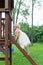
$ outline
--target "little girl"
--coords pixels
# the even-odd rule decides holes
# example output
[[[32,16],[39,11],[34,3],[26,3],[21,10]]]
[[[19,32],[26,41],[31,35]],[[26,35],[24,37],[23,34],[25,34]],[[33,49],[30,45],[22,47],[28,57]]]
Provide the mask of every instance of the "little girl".
[[[31,44],[31,43],[28,37],[24,32],[20,30],[20,26],[17,24],[14,25],[15,38],[15,39],[22,49],[26,49],[25,50],[27,53],[28,55],[29,53],[28,45]]]

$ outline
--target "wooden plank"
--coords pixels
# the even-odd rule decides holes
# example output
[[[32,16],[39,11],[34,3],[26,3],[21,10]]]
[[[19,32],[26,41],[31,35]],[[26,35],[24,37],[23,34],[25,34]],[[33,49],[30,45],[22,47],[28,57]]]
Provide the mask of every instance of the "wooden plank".
[[[0,46],[6,45],[5,44],[5,42],[0,42]],[[10,41],[7,43],[9,43],[8,46],[10,45]]]
[[[8,28],[9,16],[7,11],[5,14],[5,49],[6,47],[5,52],[6,52],[5,55],[5,65],[8,65]],[[4,0],[6,1],[8,0]],[[7,4],[7,3],[6,2],[6,4]]]
[[[5,50],[1,47],[0,46],[0,50],[5,54]]]
[[[5,41],[5,37],[4,39],[0,39],[0,42],[4,42]],[[8,40],[9,42],[11,41],[9,40]]]
[[[12,51],[11,53],[12,48],[11,39],[10,42],[10,65],[12,65]],[[11,32],[11,18],[9,14],[9,38],[10,40]]]
[[[10,48],[9,46],[10,50],[10,65],[12,65],[12,51],[11,53],[12,48],[12,44],[10,42]]]
[[[1,61],[5,60],[6,59],[1,57],[0,60]]]
[[[10,11],[7,9],[7,10],[4,8],[0,8],[0,12],[5,12],[8,11],[6,12]],[[6,1],[8,0],[4,0]]]
[[[8,0],[5,0],[5,9],[8,9]]]
[[[0,61],[5,61],[5,58],[4,57],[0,57]],[[10,60],[10,58],[7,59]]]
[[[23,54],[28,60],[32,65],[37,65],[32,58],[28,55],[27,54],[19,45],[15,40],[13,36],[11,36],[11,42],[17,46],[17,47]]]

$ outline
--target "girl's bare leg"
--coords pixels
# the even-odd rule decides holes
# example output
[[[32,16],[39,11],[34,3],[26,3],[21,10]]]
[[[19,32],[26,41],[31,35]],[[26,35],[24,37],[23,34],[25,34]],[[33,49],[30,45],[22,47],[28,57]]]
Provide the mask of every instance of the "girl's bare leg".
[[[30,53],[28,46],[27,47],[26,45],[25,50],[27,53],[28,56]]]

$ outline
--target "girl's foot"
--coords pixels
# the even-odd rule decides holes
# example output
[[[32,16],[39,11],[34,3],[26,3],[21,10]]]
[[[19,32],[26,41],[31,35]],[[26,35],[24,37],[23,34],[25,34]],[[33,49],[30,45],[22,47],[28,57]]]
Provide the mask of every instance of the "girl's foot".
[[[30,55],[30,52],[27,52],[27,55]]]

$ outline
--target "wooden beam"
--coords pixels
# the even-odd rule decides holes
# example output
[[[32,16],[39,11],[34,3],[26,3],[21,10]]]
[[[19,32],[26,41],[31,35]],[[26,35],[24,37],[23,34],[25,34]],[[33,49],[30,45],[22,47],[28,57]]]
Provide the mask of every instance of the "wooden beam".
[[[8,9],[8,4],[9,6],[8,2],[9,4],[8,0],[5,0],[5,9]]]
[[[1,61],[5,60],[6,59],[1,57],[0,60]]]
[[[5,49],[6,47],[5,52],[6,52],[5,55],[5,65],[8,65],[8,28],[9,16],[8,12],[5,12]],[[9,0],[4,0],[7,1]],[[7,3],[6,2],[6,4],[7,4]]]
[[[0,61],[4,61],[6,59],[4,57],[0,57]],[[10,60],[10,58],[7,59]]]
[[[0,8],[0,12],[6,12],[7,11],[8,13],[9,10],[4,8]],[[6,1],[8,0],[4,0]]]
[[[12,65],[12,51],[11,53],[12,48],[12,44],[10,42],[10,62],[9,60],[10,64],[11,65]]]
[[[3,45],[5,45],[5,39],[0,39],[0,46]],[[8,40],[9,45],[8,43],[9,46],[10,44],[10,40]]]
[[[11,53],[12,48],[11,39],[10,42],[10,65],[12,65],[12,51]],[[11,32],[11,18],[9,14],[9,38],[10,40]]]
[[[1,47],[0,46],[0,50],[5,54],[5,50]]]
[[[17,47],[23,54],[28,60],[32,65],[37,65],[32,58],[28,55],[27,54],[20,46],[15,40],[13,36],[11,36],[11,42],[17,46]]]

